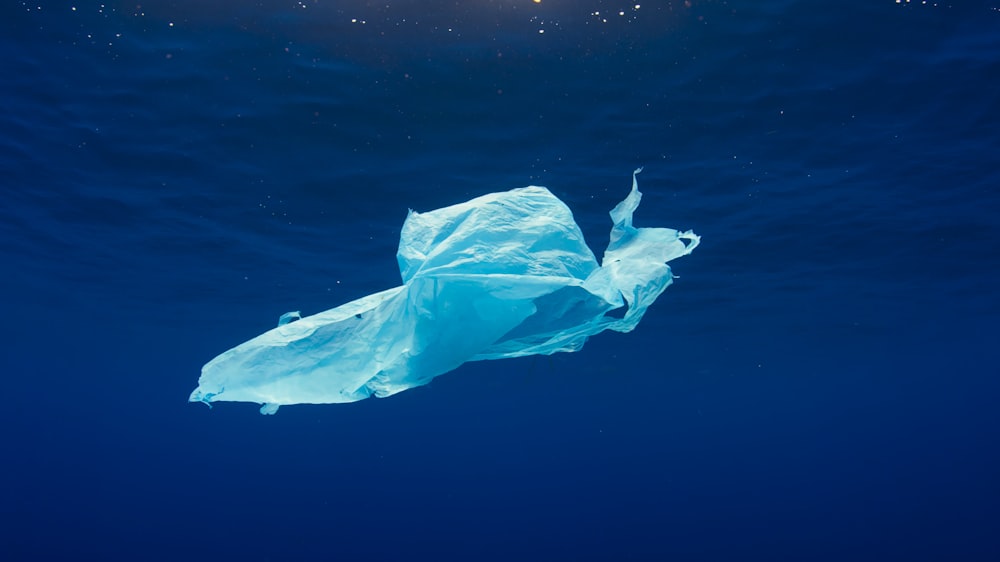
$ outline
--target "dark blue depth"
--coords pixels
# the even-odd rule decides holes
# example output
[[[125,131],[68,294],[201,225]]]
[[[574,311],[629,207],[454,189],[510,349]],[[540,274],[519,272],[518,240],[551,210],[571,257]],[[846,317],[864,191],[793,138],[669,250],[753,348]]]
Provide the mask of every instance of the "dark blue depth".
[[[15,560],[1000,560],[1000,437],[997,273],[1000,263],[1000,4],[777,0],[634,3],[497,0],[486,2],[153,2],[9,3],[0,9],[0,231],[4,458],[0,495],[0,559]],[[679,277],[631,334],[601,334],[578,353],[468,364],[428,385],[385,399],[342,405],[285,407],[273,418],[246,404],[187,404],[202,365],[217,354],[273,326],[282,312],[314,313],[399,283],[395,245],[408,208],[424,211],[527,184],[545,185],[570,206],[595,252],[606,247],[610,209],[628,193],[631,171],[640,165],[643,197],[636,225],[692,229],[704,238],[696,252],[671,264]]]

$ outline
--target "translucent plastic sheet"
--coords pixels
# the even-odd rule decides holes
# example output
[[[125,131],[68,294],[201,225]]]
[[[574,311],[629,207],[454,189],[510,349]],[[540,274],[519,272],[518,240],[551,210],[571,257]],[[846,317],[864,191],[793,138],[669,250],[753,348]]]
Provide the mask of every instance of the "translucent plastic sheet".
[[[410,212],[403,226],[397,257],[404,284],[301,319],[298,312],[283,314],[277,327],[219,355],[203,367],[198,387],[189,400],[204,402],[234,401],[262,403],[261,413],[272,414],[282,405],[353,402],[371,396],[385,397],[420,385],[469,361],[580,350],[587,338],[604,330],[632,331],[647,309],[674,279],[667,262],[691,252],[700,243],[697,234],[665,228],[635,228],[631,222],[641,198],[634,174],[631,194],[610,212],[613,223],[609,245],[600,265],[586,244],[569,208],[543,187],[533,186],[485,195],[460,204],[424,213]],[[624,314],[606,314],[626,306]]]

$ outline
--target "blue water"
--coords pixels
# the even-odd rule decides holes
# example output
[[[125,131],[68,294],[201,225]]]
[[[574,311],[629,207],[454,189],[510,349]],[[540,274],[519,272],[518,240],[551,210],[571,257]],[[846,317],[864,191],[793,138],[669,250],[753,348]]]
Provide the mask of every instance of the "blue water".
[[[630,3],[593,1],[385,2],[41,2],[0,6],[0,261],[0,353],[4,406],[0,411],[0,559],[11,560],[1000,560],[1000,294],[1000,3],[759,0]],[[696,252],[671,264],[679,277],[631,334],[599,334],[579,353],[467,364],[420,389],[346,405],[284,407],[272,418],[248,403],[188,404],[202,365],[217,354],[271,327],[286,310],[314,313],[398,284],[395,248],[406,209],[429,210],[491,192],[537,183],[566,201],[598,255],[608,240],[608,210],[628,192],[631,171],[641,165],[638,225],[692,229],[704,238]]]

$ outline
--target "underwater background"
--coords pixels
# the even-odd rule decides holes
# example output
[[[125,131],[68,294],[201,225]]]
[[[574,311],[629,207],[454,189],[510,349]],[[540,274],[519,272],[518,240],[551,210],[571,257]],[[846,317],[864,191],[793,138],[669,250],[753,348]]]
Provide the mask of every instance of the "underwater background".
[[[1,436],[0,559],[15,560],[1000,560],[1000,165],[1000,2],[762,0],[649,2],[491,0],[57,2],[41,1],[0,6],[0,305]],[[406,210],[426,211],[509,188],[542,184],[567,203],[599,258],[607,242],[610,209],[628,193],[633,168],[644,196],[635,225],[693,229],[703,240],[693,254],[670,263],[678,277],[631,334],[600,333],[578,353],[468,363],[419,389],[350,404],[285,407],[266,417],[252,403],[188,404],[204,362],[273,326],[284,311],[312,314],[399,284],[395,253]]]

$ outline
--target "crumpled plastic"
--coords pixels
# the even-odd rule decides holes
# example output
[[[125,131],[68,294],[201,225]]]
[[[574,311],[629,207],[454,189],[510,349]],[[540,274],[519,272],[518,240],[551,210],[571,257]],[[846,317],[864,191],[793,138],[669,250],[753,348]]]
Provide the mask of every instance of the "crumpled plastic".
[[[217,356],[203,367],[198,386],[189,397],[194,402],[238,401],[259,403],[263,414],[274,414],[281,405],[345,403],[373,396],[384,397],[421,385],[470,361],[578,351],[589,337],[604,330],[633,331],[650,305],[674,280],[669,261],[690,253],[699,244],[700,236],[667,228],[634,228],[633,215],[641,200],[636,178],[641,169],[634,171],[631,193],[610,212],[613,223],[609,244],[599,265],[567,206],[544,187],[533,186],[484,195],[467,202],[424,213],[409,212],[402,229],[397,257],[403,284],[308,317],[292,311],[281,316],[278,326]],[[608,314],[624,307],[624,313]]]

